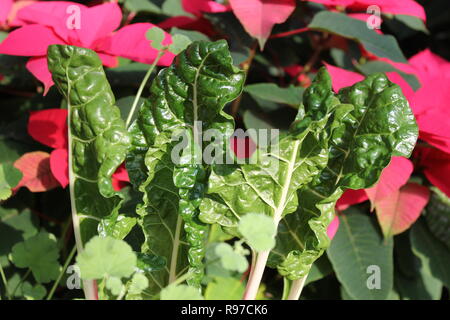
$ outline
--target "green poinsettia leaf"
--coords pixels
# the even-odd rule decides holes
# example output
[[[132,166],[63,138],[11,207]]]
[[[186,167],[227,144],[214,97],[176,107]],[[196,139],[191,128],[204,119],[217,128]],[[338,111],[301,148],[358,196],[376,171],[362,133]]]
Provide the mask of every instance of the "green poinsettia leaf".
[[[60,266],[58,261],[59,255],[56,238],[52,234],[42,231],[36,235],[29,238],[28,239],[13,246],[10,256],[10,260],[19,268],[30,268],[35,279],[40,283],[47,283],[53,280],[56,280],[59,274]]]
[[[117,278],[128,277],[135,271],[137,258],[131,248],[126,242],[109,237],[102,237],[96,236],[87,243],[83,252],[76,257],[77,265],[79,266],[82,279],[88,280],[95,279],[101,279],[109,277],[115,277]]]
[[[77,214],[74,223],[80,224],[82,241],[86,242],[97,233],[98,220],[108,217],[117,217],[117,213],[124,197],[113,189],[111,177],[124,160],[130,143],[130,139],[120,114],[120,110],[115,104],[115,99],[104,72],[100,58],[94,51],[80,47],[59,45],[50,45],[48,51],[48,64],[53,80],[61,93],[66,98],[68,105],[69,139],[69,175]]]

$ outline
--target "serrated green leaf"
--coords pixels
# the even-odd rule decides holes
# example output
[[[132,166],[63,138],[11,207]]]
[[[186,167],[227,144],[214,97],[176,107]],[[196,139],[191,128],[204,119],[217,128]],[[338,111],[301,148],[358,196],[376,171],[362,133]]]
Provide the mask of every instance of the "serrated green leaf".
[[[12,188],[16,187],[22,178],[22,173],[10,163],[0,163],[0,201],[8,199],[12,194]]]
[[[101,279],[109,277],[117,277],[115,278],[129,277],[134,271],[136,267],[136,261],[137,259],[131,248],[126,242],[109,237],[102,237],[96,236],[87,243],[83,252],[76,257],[77,265],[79,266],[82,279],[88,280],[95,279]]]
[[[387,299],[393,287],[393,243],[392,239],[384,241],[381,234],[377,229],[373,219],[366,215],[355,210],[349,209],[340,216],[340,226],[327,252],[332,265],[338,279],[349,295],[355,299],[370,300]],[[370,269],[373,266],[378,269],[379,273]],[[379,282],[379,286],[375,286],[377,279]],[[370,277],[375,277],[373,283]],[[375,285],[374,287],[370,287],[369,284]]]
[[[155,26],[151,28],[146,32],[146,39],[150,41],[150,45],[155,49],[157,50],[161,50],[163,48],[163,44],[162,43],[165,37],[165,35],[164,30],[158,27]]]
[[[277,227],[274,221],[270,217],[263,215],[249,213],[241,218],[239,222],[238,229],[247,243],[255,250],[258,252],[267,250],[271,250],[275,245],[275,238]]]
[[[177,55],[187,48],[188,46],[192,41],[186,36],[182,34],[175,34],[172,38],[172,43],[169,45],[168,50],[174,54]]]
[[[130,144],[130,139],[120,114],[119,108],[115,104],[115,99],[105,75],[100,58],[93,50],[73,46],[53,45],[48,48],[48,64],[53,80],[61,93],[68,100],[69,120],[69,176],[72,181],[71,190],[73,188],[76,216],[80,221],[82,241],[86,242],[97,233],[98,220],[108,217],[115,217],[124,197],[113,189],[110,177],[123,162]]]
[[[46,288],[42,285],[41,284],[37,284],[33,286],[28,282],[24,282],[21,286],[21,291],[23,296],[28,300],[40,300],[44,298],[47,292]]]
[[[220,259],[222,267],[227,270],[232,271],[236,271],[242,273],[247,270],[248,266],[247,258],[241,254],[235,251],[232,246],[226,243],[220,243],[215,246],[215,252],[216,256]]]
[[[161,290],[160,296],[161,300],[204,300],[203,296],[201,294],[197,288],[185,285],[171,285]]]
[[[123,290],[124,286],[120,278],[114,277],[108,277],[105,284],[107,289],[110,290],[113,295],[118,296],[121,292]]]
[[[132,294],[139,294],[148,287],[149,283],[148,279],[143,274],[137,273],[133,275],[129,289],[129,293]]]
[[[52,280],[56,280],[59,274],[60,266],[58,262],[59,255],[56,238],[52,234],[42,231],[36,235],[29,238],[28,239],[13,246],[10,256],[10,260],[19,268],[30,268],[36,281],[40,283],[47,283]]]
[[[27,209],[21,212],[15,209],[8,209],[0,208],[0,256],[7,254],[10,252],[13,245],[19,242],[27,239],[37,234],[38,232],[39,220],[36,215],[32,214],[30,210]]]
[[[229,278],[215,277],[212,281],[208,283],[205,292],[205,300],[241,300],[244,293],[245,289],[244,283],[238,279],[233,278]]]
[[[324,10],[316,14],[311,22],[308,26],[308,28],[329,32],[335,34],[351,39],[355,40],[362,44],[365,48],[367,50],[379,57],[385,57],[395,62],[408,63],[402,52],[395,38],[390,35],[381,35],[368,28],[365,22],[350,17],[343,13],[332,12]]]

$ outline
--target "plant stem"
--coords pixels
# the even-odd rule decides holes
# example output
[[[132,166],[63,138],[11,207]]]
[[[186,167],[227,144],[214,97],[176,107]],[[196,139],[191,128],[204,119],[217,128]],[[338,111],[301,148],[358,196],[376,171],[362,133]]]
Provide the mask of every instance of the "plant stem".
[[[136,109],[140,98],[147,82],[149,78],[161,57],[162,57],[165,51],[164,47],[158,54],[157,56],[151,65],[149,69],[144,77],[143,81],[141,83],[136,95],[126,121],[126,127],[129,127],[131,121]]]
[[[243,300],[255,300],[261,281],[265,268],[266,264],[270,251],[271,250],[267,250],[258,253],[256,259],[253,269],[250,275],[244,295]]]
[[[76,246],[74,246],[66,260],[64,265],[57,279],[54,283],[46,299],[46,300],[50,300],[52,298],[55,291],[58,285],[61,280],[63,275],[67,268],[70,262],[73,258],[77,250]]]
[[[307,277],[307,275],[305,275],[305,276],[299,279],[293,281],[292,284],[287,300],[299,300],[300,296],[301,293]]]
[[[10,300],[12,299],[11,295],[9,291],[8,285],[4,271],[2,266],[0,262],[0,274],[5,287],[5,291],[8,298]]]
[[[68,115],[67,119],[68,123],[68,162],[69,184],[69,189],[71,206],[71,210],[73,226],[75,241],[78,254],[81,254],[83,251],[83,246],[80,229],[80,222],[76,206],[75,197],[75,182],[73,169],[72,162],[72,145],[71,122],[71,107],[69,102],[68,104]],[[97,300],[97,295],[94,282],[93,280],[83,280],[83,289],[85,296],[86,300]]]
[[[307,27],[305,27],[303,28],[297,29],[281,33],[271,35],[269,38],[271,39],[278,38],[286,37],[297,34],[303,33],[311,30]]]

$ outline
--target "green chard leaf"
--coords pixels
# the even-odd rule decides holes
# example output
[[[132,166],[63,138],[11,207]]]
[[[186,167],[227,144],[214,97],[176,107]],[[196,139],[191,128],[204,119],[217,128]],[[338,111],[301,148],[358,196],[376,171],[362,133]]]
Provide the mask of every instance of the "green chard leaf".
[[[392,156],[409,156],[413,149],[418,135],[418,129],[413,114],[399,86],[391,83],[384,74],[373,74],[362,81],[340,91],[336,96],[341,103],[335,110],[328,127],[330,131],[328,161],[323,171],[299,190],[298,195],[300,205],[294,214],[288,215],[279,225],[277,244],[269,261],[269,265],[277,266],[280,273],[292,280],[299,279],[307,274],[311,265],[324,251],[330,245],[326,230],[334,215],[335,204],[345,189],[361,189],[370,187],[377,182],[382,171],[389,163]],[[311,109],[325,92],[332,92],[328,83],[319,79],[314,81],[323,91],[314,89],[314,85],[307,89],[304,96],[305,110]]]
[[[124,122],[121,117],[119,108],[115,104],[115,99],[105,75],[100,59],[94,51],[87,49],[73,46],[53,45],[48,48],[48,64],[54,81],[59,90],[67,100],[69,112],[69,170],[76,210],[80,224],[82,242],[84,243],[97,234],[98,222],[102,219],[109,219],[108,225],[113,224],[111,218],[118,219],[118,210],[123,200],[123,196],[112,188],[111,177],[118,167],[124,161],[130,141]],[[103,228],[104,231],[111,230],[118,231],[114,228]]]
[[[202,152],[204,147],[198,140],[200,130],[216,129],[222,140],[227,142],[233,131],[234,125],[233,119],[222,111],[225,105],[237,97],[242,91],[245,73],[234,66],[226,41],[213,42],[194,42],[176,58],[173,64],[159,73],[153,82],[150,91],[150,98],[140,110],[137,119],[130,128],[132,138],[132,147],[127,157],[127,168],[132,182],[143,194],[143,205],[139,206],[138,213],[141,217],[140,224],[144,232],[146,240],[142,248],[144,253],[149,253],[165,258],[167,264],[164,269],[152,274],[152,280],[147,291],[157,292],[156,288],[162,289],[188,270],[193,275],[188,280],[188,285],[199,286],[204,273],[203,261],[208,227],[198,219],[199,205],[204,193],[209,168],[197,156]],[[178,151],[181,160],[177,162],[172,159],[172,154]],[[180,147],[179,137],[185,141],[184,149]]]
[[[293,124],[288,134],[279,138],[279,142],[257,150],[247,164],[231,166],[215,166],[209,178],[208,195],[202,202],[200,218],[207,223],[218,223],[230,232],[245,239],[245,236],[236,229],[242,217],[248,214],[262,214],[272,218],[276,227],[284,216],[294,212],[299,205],[297,191],[308,183],[326,167],[328,158],[328,140],[329,132],[325,129],[335,108],[347,108],[339,105],[339,101],[331,91],[331,80],[326,70],[322,69],[317,76],[315,83],[307,91],[305,97],[307,110],[301,106],[296,120]],[[258,231],[256,224],[253,231]]]

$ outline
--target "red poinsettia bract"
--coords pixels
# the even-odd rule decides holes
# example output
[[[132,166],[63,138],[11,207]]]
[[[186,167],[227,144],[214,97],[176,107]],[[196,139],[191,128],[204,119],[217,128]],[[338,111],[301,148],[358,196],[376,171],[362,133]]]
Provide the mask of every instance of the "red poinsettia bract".
[[[112,67],[117,65],[116,57],[120,56],[144,63],[152,63],[158,54],[157,50],[151,47],[145,37],[146,31],[155,25],[148,23],[138,23],[126,26],[114,32],[120,25],[122,18],[122,13],[118,3],[106,3],[90,7],[77,3],[65,1],[48,1],[44,2],[36,2],[23,8],[18,11],[13,24],[22,26],[11,32],[8,36],[0,45],[0,53],[4,54],[31,57],[27,64],[27,69],[45,85],[46,92],[53,84],[47,64],[47,47],[52,44],[65,44],[88,48],[96,51],[105,66]],[[169,66],[175,56],[168,52],[159,60],[158,65]],[[172,38],[167,33],[163,44],[169,44]],[[78,12],[72,8],[78,8]]]
[[[67,110],[63,109],[47,109],[45,110],[32,112],[29,119],[28,126],[28,132],[33,139],[45,145],[54,149],[49,156],[49,167],[52,174],[57,181],[62,187],[66,187],[69,183],[68,168],[68,149],[67,126]],[[112,183],[115,190],[119,190],[128,184],[129,178],[124,164],[117,169],[112,178]]]

